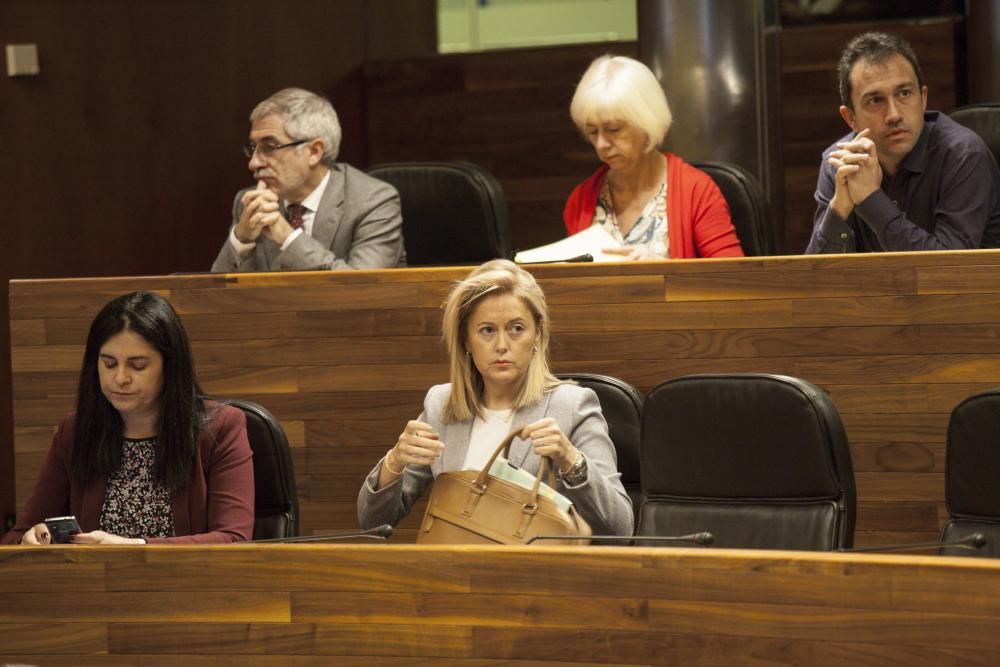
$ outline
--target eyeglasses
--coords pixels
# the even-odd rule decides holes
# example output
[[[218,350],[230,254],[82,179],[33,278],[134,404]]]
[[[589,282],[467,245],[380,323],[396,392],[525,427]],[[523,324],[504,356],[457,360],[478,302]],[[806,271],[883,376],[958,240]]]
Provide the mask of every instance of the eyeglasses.
[[[258,145],[251,141],[243,145],[243,152],[247,158],[252,158],[255,152],[259,152],[262,157],[267,157],[278,150],[296,146],[307,143],[310,139],[304,139],[281,144],[270,143],[266,142]]]

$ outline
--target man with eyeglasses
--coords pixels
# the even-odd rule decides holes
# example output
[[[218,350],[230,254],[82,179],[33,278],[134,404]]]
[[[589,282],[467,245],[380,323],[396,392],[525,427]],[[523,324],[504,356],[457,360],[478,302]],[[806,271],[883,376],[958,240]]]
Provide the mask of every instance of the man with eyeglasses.
[[[304,89],[290,88],[279,91],[259,104],[251,114],[250,138],[244,149],[257,185],[239,192],[234,200],[232,225],[227,238],[213,264],[212,272],[238,272],[292,270],[378,269],[405,266],[399,194],[391,185],[373,178],[344,163],[336,162],[342,134],[336,113],[329,101]]]
[[[979,136],[938,111],[927,111],[927,91],[916,56],[907,41],[885,33],[868,32],[849,41],[838,64],[841,102],[840,115],[852,131],[824,152],[815,198],[818,204],[807,253],[833,253],[1000,248],[1000,170],[991,152]]]

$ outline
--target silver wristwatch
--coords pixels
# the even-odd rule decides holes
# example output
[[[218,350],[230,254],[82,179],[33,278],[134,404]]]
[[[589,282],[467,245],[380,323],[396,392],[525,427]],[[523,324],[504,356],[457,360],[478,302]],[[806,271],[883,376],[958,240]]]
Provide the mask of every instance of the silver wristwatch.
[[[587,460],[581,452],[580,455],[571,467],[567,473],[560,473],[562,480],[569,486],[578,486],[587,480]]]

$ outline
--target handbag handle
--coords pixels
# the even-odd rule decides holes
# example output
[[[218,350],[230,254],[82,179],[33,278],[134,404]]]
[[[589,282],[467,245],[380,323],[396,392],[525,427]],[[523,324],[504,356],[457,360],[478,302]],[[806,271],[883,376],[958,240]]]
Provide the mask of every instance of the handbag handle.
[[[486,488],[490,470],[497,456],[502,452],[505,457],[509,457],[509,446],[521,430],[516,428],[508,434],[496,449],[475,480],[474,485],[484,492]],[[543,476],[548,475],[549,485],[555,488],[555,476],[550,457],[542,456],[542,462],[539,468],[531,493],[531,506],[537,507],[539,489]]]

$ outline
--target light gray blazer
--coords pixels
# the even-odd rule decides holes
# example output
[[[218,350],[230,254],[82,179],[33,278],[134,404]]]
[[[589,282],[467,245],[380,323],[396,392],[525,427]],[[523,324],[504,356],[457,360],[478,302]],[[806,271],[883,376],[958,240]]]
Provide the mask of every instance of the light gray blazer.
[[[552,417],[576,448],[587,457],[588,479],[576,487],[567,486],[559,477],[556,490],[568,497],[596,534],[631,535],[633,528],[632,504],[620,480],[615,452],[597,396],[591,389],[564,383],[547,394],[538,402],[518,411],[512,421],[512,431],[547,417]],[[457,470],[463,465],[469,445],[473,419],[451,424],[442,423],[441,416],[451,390],[450,383],[431,387],[425,398],[423,411],[418,419],[431,425],[444,444],[443,454],[433,465],[407,465],[402,480],[376,490],[381,460],[366,478],[358,494],[358,516],[361,527],[365,529],[387,523],[393,525],[408,515],[415,501],[419,499],[436,476],[443,472]],[[510,446],[510,463],[532,474],[537,473],[541,460],[532,450],[530,442],[516,438]]]
[[[330,179],[314,218],[311,235],[301,234],[283,252],[273,240],[261,236],[252,252],[242,260],[227,237],[212,267],[212,272],[240,272],[294,270],[380,269],[405,266],[400,203],[397,191],[390,185],[344,163],[336,163],[330,170]],[[242,197],[246,189],[237,193],[234,203],[232,226],[236,225],[243,211]],[[282,214],[288,216],[283,207]]]

